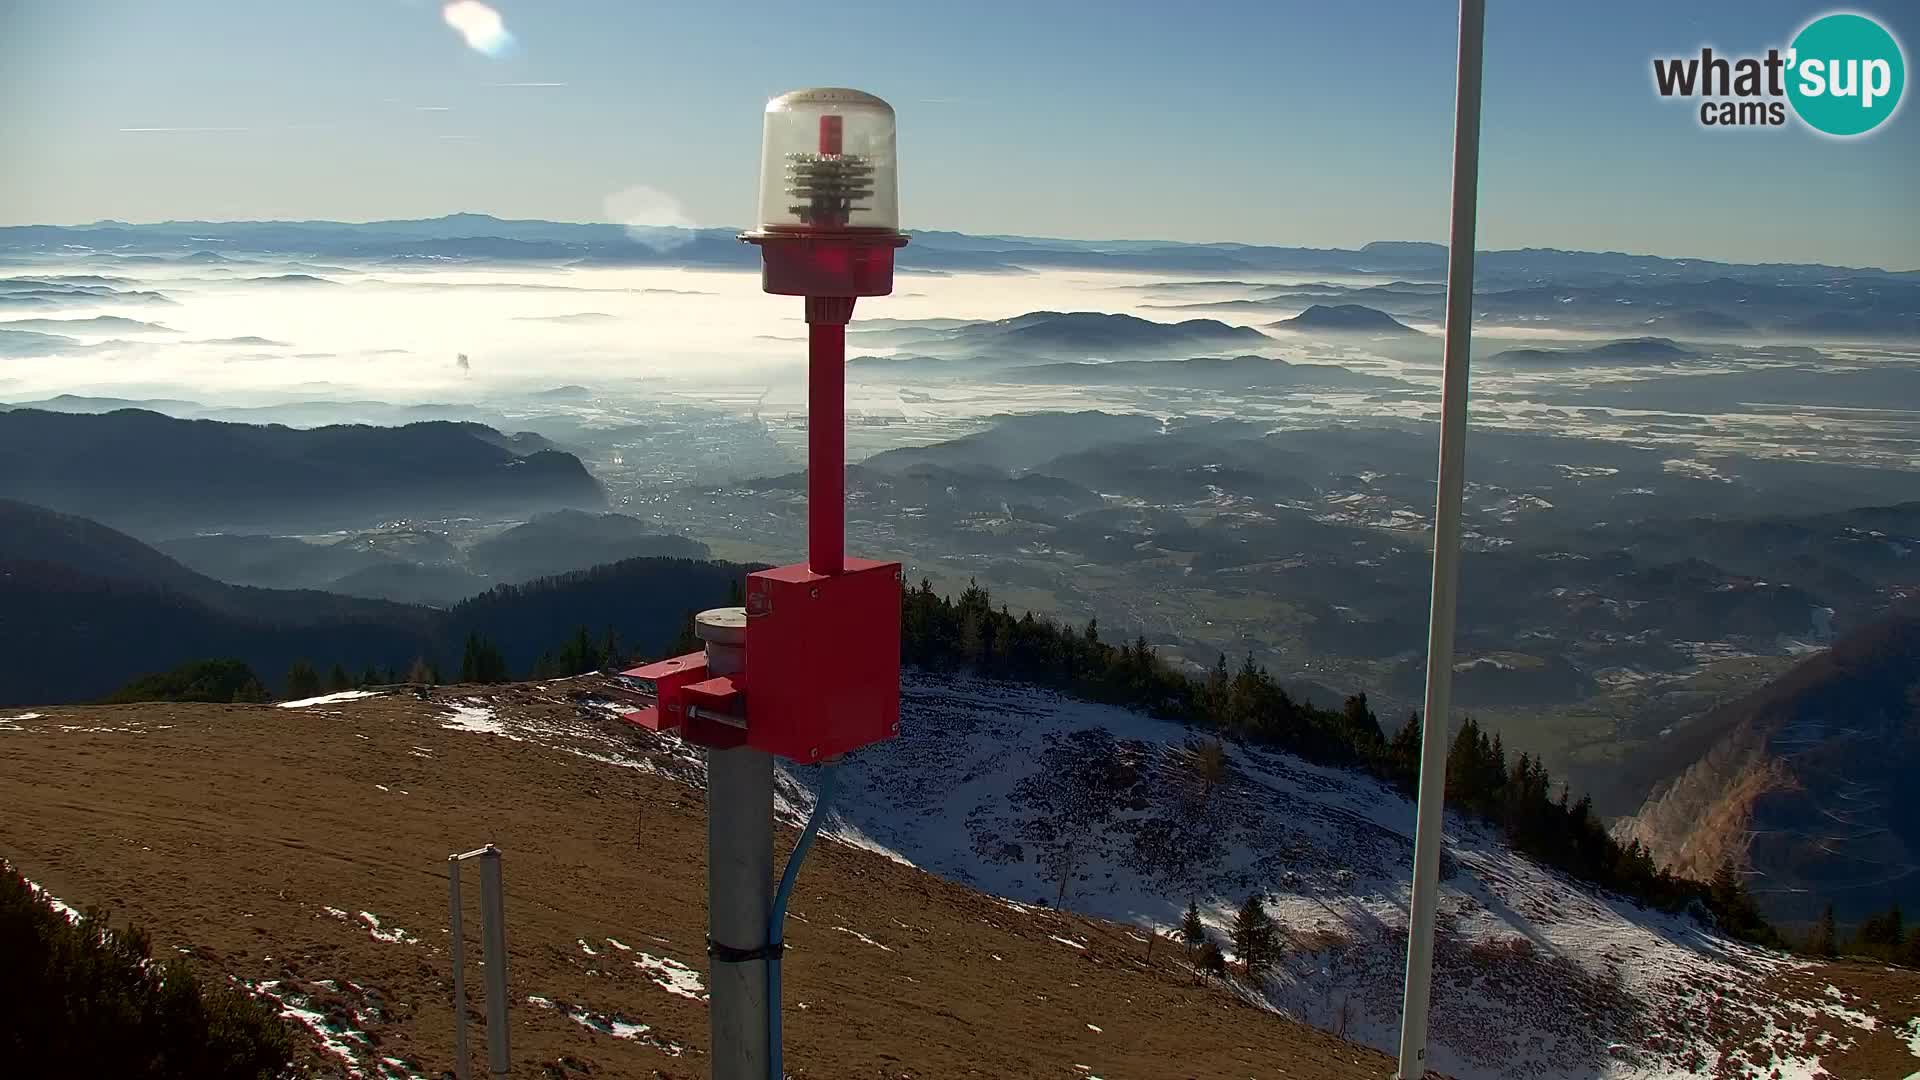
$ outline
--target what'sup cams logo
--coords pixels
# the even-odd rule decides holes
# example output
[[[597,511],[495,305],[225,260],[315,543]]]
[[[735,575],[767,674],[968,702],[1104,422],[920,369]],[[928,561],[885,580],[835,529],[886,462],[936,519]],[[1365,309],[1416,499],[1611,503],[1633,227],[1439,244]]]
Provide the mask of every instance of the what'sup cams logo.
[[[1699,99],[1698,122],[1705,127],[1777,127],[1787,124],[1789,112],[1809,127],[1830,137],[1862,136],[1882,126],[1897,110],[1904,91],[1905,58],[1898,40],[1875,19],[1852,13],[1834,13],[1818,17],[1800,30],[1786,49],[1769,48],[1764,56],[1726,57],[1704,47],[1697,56],[1655,58],[1652,63],[1655,88],[1662,98]]]

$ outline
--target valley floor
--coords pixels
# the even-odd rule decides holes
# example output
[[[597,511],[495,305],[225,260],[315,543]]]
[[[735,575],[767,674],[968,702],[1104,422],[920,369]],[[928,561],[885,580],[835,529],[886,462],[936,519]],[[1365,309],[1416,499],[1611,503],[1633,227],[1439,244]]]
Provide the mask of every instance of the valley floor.
[[[156,953],[177,951],[274,999],[306,1032],[311,1076],[438,1077],[452,1065],[445,857],[492,841],[504,850],[515,1076],[705,1077],[704,810],[690,761],[635,751],[607,710],[559,684],[512,688],[518,735],[457,689],[428,704],[405,694],[321,701],[304,707],[175,705],[49,708],[0,718],[0,857],[74,907],[99,906],[151,932]],[[786,935],[786,1062],[794,1077],[845,1078],[1380,1078],[1393,1072],[1388,1057],[1277,1015],[1217,986],[1197,985],[1174,950],[1124,926],[1007,903],[865,850],[826,842],[806,862]],[[471,1040],[482,1049],[476,914],[469,914]],[[546,725],[579,736],[563,747],[526,735]]]

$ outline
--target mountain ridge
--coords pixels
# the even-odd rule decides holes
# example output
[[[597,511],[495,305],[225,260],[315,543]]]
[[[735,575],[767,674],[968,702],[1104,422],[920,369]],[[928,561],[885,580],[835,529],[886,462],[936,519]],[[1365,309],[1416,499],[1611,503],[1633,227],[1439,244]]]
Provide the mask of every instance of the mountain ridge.
[[[177,419],[135,408],[104,413],[67,413],[18,408],[0,412],[0,495],[147,532],[298,525],[319,528],[437,512],[504,511],[604,505],[604,492],[578,459],[535,437],[507,436],[480,425],[430,420],[394,428],[347,424],[303,429],[208,420]]]

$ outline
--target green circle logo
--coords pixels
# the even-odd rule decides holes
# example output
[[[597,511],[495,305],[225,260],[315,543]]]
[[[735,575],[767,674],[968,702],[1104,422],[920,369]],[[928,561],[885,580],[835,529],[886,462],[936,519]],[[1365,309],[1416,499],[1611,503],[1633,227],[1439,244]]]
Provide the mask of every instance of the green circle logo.
[[[1844,137],[1861,135],[1878,127],[1896,112],[1904,87],[1904,56],[1897,40],[1875,20],[1858,14],[1840,13],[1820,17],[1801,30],[1790,45],[1787,95],[1796,114],[1811,127],[1828,135]]]

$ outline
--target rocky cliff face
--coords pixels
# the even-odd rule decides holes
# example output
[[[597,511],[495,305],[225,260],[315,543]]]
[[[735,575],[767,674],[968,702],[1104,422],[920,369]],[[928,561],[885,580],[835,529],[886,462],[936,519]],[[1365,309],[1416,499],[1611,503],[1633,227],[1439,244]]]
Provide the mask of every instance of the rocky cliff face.
[[[1910,795],[1914,777],[1920,776],[1920,618],[1908,614],[1861,630],[1753,693],[1715,710],[1700,722],[1721,733],[1707,751],[1660,786],[1618,831],[1647,845],[1662,864],[1688,876],[1706,878],[1727,860],[1748,872],[1748,882],[1770,917],[1787,924],[1814,919],[1829,901],[1843,922],[1884,908],[1891,902],[1920,903],[1920,807]]]

